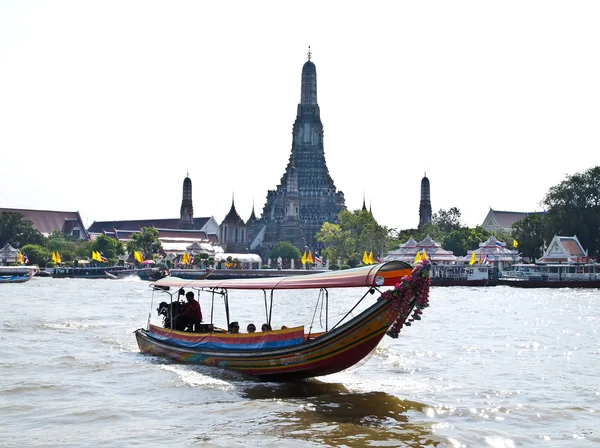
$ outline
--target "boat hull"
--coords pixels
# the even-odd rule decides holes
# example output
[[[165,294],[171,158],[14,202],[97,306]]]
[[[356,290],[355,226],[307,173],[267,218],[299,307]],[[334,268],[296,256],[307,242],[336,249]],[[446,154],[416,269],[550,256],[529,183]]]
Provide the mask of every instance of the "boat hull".
[[[432,278],[432,286],[475,286],[479,287],[484,286],[496,286],[497,282],[489,280],[466,280],[450,279],[436,278]]]
[[[529,279],[520,280],[500,279],[498,283],[500,285],[524,288],[600,288],[600,280],[567,280],[563,281],[559,280],[554,281],[550,280],[533,280]]]
[[[114,271],[106,271],[105,274],[107,278],[117,279],[121,279],[131,277],[137,277],[143,280],[155,281],[160,279],[166,276],[168,274],[166,272],[155,268],[142,268],[140,269],[130,269]]]
[[[227,350],[205,350],[188,348],[156,339],[151,333],[141,328],[135,331],[138,345],[142,353],[165,357],[178,362],[204,365],[229,369],[264,380],[275,381],[287,381],[332,374],[346,369],[368,358],[377,346],[398,315],[393,301],[381,300],[355,318],[338,328],[290,347],[270,349],[242,350],[237,351]]]
[[[0,275],[0,283],[23,283],[28,281],[33,277],[34,271],[33,271],[28,272],[30,273],[18,275],[20,274],[10,275]]]

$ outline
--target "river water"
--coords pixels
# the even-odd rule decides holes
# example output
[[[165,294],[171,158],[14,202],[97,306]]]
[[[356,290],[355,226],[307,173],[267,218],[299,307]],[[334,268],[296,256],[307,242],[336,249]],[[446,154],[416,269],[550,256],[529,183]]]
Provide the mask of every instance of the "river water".
[[[351,370],[310,381],[288,384],[256,382],[231,372],[200,366],[180,365],[139,353],[133,330],[145,326],[149,312],[158,306],[147,282],[132,279],[105,280],[35,278],[26,284],[0,285],[0,446],[52,447],[211,446],[311,447],[317,446],[556,447],[600,446],[600,292],[596,290],[442,287],[434,287],[422,320],[403,330],[398,339],[385,338],[370,360]],[[290,291],[275,300],[274,325],[311,324],[317,293]],[[250,320],[259,325],[264,319],[263,296],[252,295],[231,300],[232,320],[239,320],[243,330]],[[331,323],[361,295],[357,291],[330,291]],[[211,308],[210,297],[199,296],[206,320]],[[314,331],[319,330],[324,318],[319,307]],[[158,323],[155,310],[151,321]],[[215,322],[222,318],[215,310]]]

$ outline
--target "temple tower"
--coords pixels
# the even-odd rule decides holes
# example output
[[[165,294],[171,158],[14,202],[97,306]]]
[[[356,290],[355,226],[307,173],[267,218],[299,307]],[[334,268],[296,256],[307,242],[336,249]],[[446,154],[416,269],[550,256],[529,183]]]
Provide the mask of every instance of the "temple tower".
[[[308,244],[303,233],[303,228],[300,216],[300,197],[298,189],[298,178],[297,171],[294,165],[294,160],[292,155],[291,166],[288,171],[287,182],[287,188],[285,198],[284,216],[282,230],[282,235],[285,235],[285,241],[288,241],[301,250]]]
[[[194,229],[193,207],[192,200],[192,183],[188,173],[185,178],[183,184],[183,189],[182,202],[180,212],[179,229]]]
[[[247,233],[246,225],[238,213],[235,207],[234,199],[232,196],[232,204],[230,210],[222,222],[219,226],[220,240],[224,251],[228,253],[244,253],[248,252]]]
[[[430,198],[430,184],[425,172],[425,175],[421,182],[421,195],[419,213],[419,222],[418,229],[422,229],[424,225],[431,222],[432,216],[432,208]]]
[[[277,188],[268,192],[261,219],[264,228],[260,232],[258,228],[254,234],[261,237],[253,242],[252,249],[266,251],[265,247],[271,248],[281,241],[290,241],[298,238],[298,232],[293,231],[289,223],[291,219],[297,219],[308,247],[313,250],[320,248],[314,237],[321,228],[324,222],[338,223],[338,213],[346,207],[343,192],[337,191],[326,164],[323,141],[323,127],[320,117],[320,110],[317,100],[317,83],[316,66],[311,60],[312,55],[309,46],[308,59],[302,69],[300,102],[297,108],[297,115],[293,126],[291,154],[285,171]],[[298,205],[298,213],[294,215],[292,203]],[[288,224],[283,224],[287,218]]]

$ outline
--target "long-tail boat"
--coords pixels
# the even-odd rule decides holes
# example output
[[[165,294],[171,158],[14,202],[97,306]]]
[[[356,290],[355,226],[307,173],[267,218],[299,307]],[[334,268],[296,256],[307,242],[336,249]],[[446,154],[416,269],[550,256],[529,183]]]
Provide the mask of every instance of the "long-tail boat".
[[[18,267],[7,266],[9,267],[0,266],[0,283],[23,283],[28,281],[35,275],[38,270],[37,266],[27,267],[22,266]]]
[[[318,290],[321,309],[329,310],[329,288],[360,288],[365,293],[338,323],[320,333],[305,332],[303,326],[255,333],[233,334],[219,329],[211,323],[200,324],[193,332],[173,329],[173,315],[164,319],[163,326],[151,324],[149,314],[147,328],[134,331],[141,353],[165,357],[177,362],[199,364],[234,370],[262,380],[275,381],[286,381],[327,375],[344,370],[369,357],[386,334],[396,339],[403,325],[409,326],[416,320],[421,320],[422,310],[428,306],[430,264],[426,259],[414,268],[405,262],[393,261],[351,269],[307,275],[259,279],[191,280],[167,277],[152,284],[154,290],[168,293],[171,298],[170,304],[164,301],[159,309],[163,310],[179,302],[173,300],[183,289],[213,292],[213,303],[215,294],[223,296],[227,317],[229,321],[228,295],[231,290],[263,290],[266,314],[270,324],[274,293],[279,290]],[[350,315],[365,298],[372,300],[372,294],[377,294],[377,299],[354,318]]]

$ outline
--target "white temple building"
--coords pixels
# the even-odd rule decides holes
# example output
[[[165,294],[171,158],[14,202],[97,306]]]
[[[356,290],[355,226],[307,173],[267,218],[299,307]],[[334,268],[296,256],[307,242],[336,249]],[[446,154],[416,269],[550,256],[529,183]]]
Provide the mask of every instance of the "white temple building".
[[[458,257],[454,256],[453,253],[442,248],[440,244],[435,241],[428,235],[422,241],[417,243],[412,237],[405,243],[400,245],[398,249],[389,252],[387,256],[384,257],[383,261],[390,261],[395,260],[404,261],[413,265],[417,252],[422,254],[424,250],[427,256],[433,264],[452,264],[457,262]]]
[[[473,251],[468,251],[464,257],[460,257],[460,261],[468,264],[471,261],[473,253],[475,253],[475,259],[477,264],[482,264],[484,261],[487,254],[488,261],[501,271],[513,264],[521,261],[523,259],[519,255],[517,250],[506,249],[506,243],[498,240],[493,234],[484,242],[479,244],[479,248]]]

